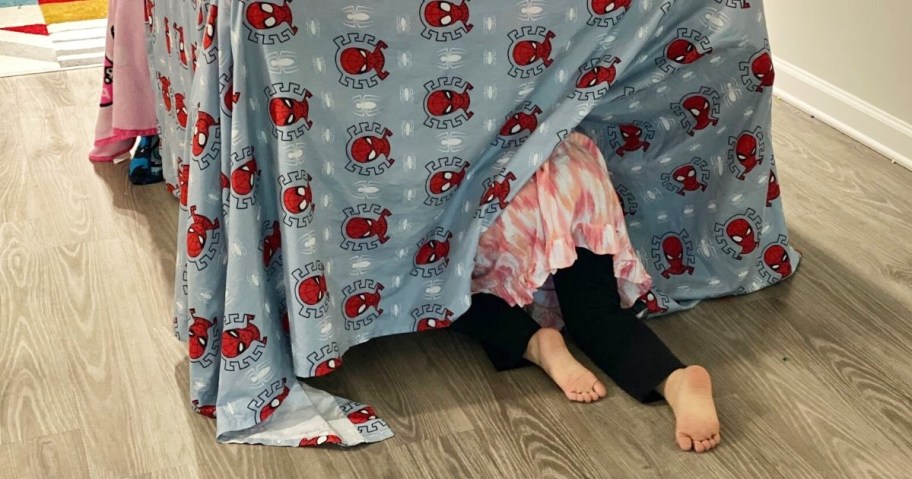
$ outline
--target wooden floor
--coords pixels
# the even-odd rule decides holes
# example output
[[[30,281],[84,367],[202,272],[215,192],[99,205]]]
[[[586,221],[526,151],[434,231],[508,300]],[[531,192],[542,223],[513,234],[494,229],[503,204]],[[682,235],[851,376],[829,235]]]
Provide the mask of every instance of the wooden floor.
[[[398,435],[383,443],[347,450],[290,449],[216,444],[213,421],[190,412],[185,347],[172,337],[170,315],[177,203],[160,186],[130,187],[124,164],[92,166],[85,158],[93,127],[100,71],[84,70],[0,80],[0,456],[1,478],[150,477],[194,478],[269,477],[440,477],[444,478],[625,477],[912,477],[912,174],[780,101],[775,104],[775,145],[792,241],[806,255],[798,274],[787,283],[744,298],[706,302],[691,311],[650,322],[685,361],[707,365],[715,378],[724,442],[718,450],[702,456],[677,451],[673,441],[673,418],[667,406],[640,406],[613,387],[607,399],[595,405],[569,404],[541,372],[531,369],[496,375],[476,346],[449,332],[380,339],[350,352],[345,369],[320,383],[327,390],[373,404]]]

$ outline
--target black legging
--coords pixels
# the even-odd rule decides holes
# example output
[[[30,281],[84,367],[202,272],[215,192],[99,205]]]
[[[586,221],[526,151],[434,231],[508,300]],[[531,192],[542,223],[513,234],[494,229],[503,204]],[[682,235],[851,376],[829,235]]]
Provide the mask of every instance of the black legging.
[[[553,276],[567,332],[573,340],[620,388],[643,403],[662,399],[656,389],[673,371],[685,366],[637,316],[632,309],[621,309],[612,257],[596,255],[588,250],[577,248],[578,260],[570,267],[559,271]],[[530,339],[540,327],[522,308],[509,306],[504,300],[489,294],[476,294],[468,312],[453,324],[452,328],[474,338],[480,342],[496,369],[500,371],[524,366],[529,364],[523,357]]]

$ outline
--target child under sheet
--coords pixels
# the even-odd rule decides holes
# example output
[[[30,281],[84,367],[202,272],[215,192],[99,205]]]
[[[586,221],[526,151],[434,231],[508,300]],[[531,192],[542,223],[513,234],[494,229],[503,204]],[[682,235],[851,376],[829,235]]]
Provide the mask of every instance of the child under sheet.
[[[191,397],[199,412],[217,418],[218,441],[291,446],[331,443],[350,445],[387,439],[393,433],[371,407],[315,389],[297,380],[334,372],[347,349],[378,336],[457,325],[477,294],[495,294],[511,305],[530,305],[541,323],[560,323],[549,275],[575,261],[579,248],[610,256],[618,304],[627,309],[635,302],[654,316],[692,307],[699,299],[750,293],[790,277],[800,259],[788,242],[770,138],[771,89],[774,76],[760,0],[645,1],[553,0],[498,2],[381,0],[359,5],[311,0],[147,0],[151,21],[151,73],[161,96],[157,107],[166,179],[181,203],[175,299],[175,334],[189,342]],[[604,221],[594,225],[590,200],[561,220],[559,195],[545,173],[571,139],[585,150],[590,138],[608,169],[593,169],[592,185],[614,185],[608,193],[587,195],[603,203]],[[548,203],[526,224],[504,218],[519,194]],[[528,242],[530,254],[505,262],[501,253],[518,254],[492,237]],[[515,231],[547,231],[562,241],[536,241]],[[505,270],[521,273],[506,289]]]

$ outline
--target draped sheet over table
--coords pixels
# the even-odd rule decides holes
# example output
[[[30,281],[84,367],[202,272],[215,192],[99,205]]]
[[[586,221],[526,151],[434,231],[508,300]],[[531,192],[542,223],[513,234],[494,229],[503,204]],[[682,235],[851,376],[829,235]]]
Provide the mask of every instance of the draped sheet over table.
[[[297,380],[333,372],[346,349],[375,337],[415,330],[429,318],[459,318],[470,302],[470,275],[479,236],[567,134],[576,127],[598,141],[627,214],[630,236],[656,285],[644,299],[655,315],[683,309],[703,298],[752,292],[788,277],[799,259],[788,244],[770,141],[771,66],[760,0],[637,1],[533,0],[502,2],[381,0],[360,5],[312,0],[146,0],[150,16],[151,70],[160,95],[158,110],[166,178],[181,202],[174,316],[176,335],[189,342],[191,400],[202,414],[217,416],[217,440],[291,446],[328,443],[351,445],[383,439],[393,434],[369,406],[329,395]]]

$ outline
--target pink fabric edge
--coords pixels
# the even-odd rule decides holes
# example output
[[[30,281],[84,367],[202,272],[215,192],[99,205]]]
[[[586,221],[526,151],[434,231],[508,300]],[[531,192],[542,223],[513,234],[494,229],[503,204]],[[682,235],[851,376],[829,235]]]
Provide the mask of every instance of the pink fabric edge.
[[[615,275],[618,281],[618,289],[622,308],[632,307],[637,299],[648,292],[652,287],[652,280],[636,256],[630,257],[630,253],[622,247],[613,228],[609,226],[599,226],[579,224],[573,233],[581,235],[583,241],[577,241],[571,233],[551,241],[547,246],[546,265],[536,265],[533,271],[528,274],[517,277],[500,284],[490,292],[506,300],[512,305],[524,307],[534,303],[533,293],[544,285],[550,275],[575,263],[578,257],[575,250],[579,247],[587,249],[598,255],[612,255]],[[626,278],[619,277],[619,272],[630,271]],[[517,298],[522,303],[514,303],[507,298]],[[611,241],[602,242],[598,239],[613,238]],[[638,278],[634,281],[627,281],[631,278]]]
[[[103,139],[99,139],[94,142],[94,146],[97,147],[103,146],[120,141],[129,140],[129,139],[144,136],[151,136],[157,134],[157,129],[155,128],[140,130],[123,130],[114,128],[112,136]]]
[[[116,128],[113,129],[115,135],[125,135],[137,137],[144,136],[150,136],[158,134],[157,128],[150,128],[139,130],[124,130]]]
[[[130,147],[113,155],[95,155],[90,153],[88,156],[91,162],[99,163],[103,163],[112,162],[116,159],[130,152],[133,148],[132,144]]]

